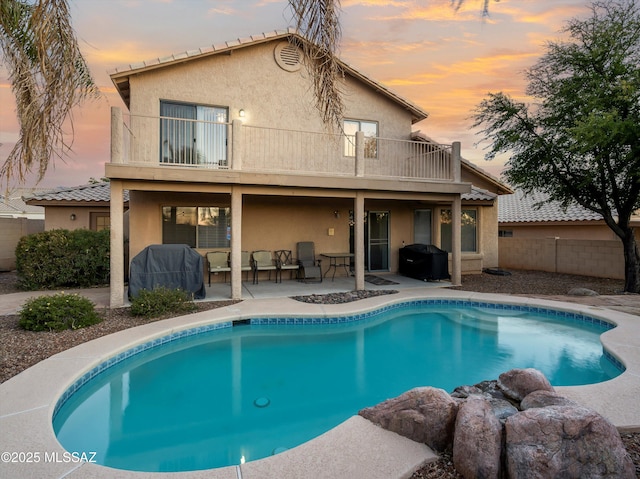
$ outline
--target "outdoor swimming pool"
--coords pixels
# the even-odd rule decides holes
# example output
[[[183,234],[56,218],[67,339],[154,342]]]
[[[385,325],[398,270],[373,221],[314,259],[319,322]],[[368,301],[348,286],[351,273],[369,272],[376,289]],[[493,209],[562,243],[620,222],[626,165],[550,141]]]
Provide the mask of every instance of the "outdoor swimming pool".
[[[496,378],[501,372],[516,367],[534,367],[541,370],[554,385],[590,384],[610,379],[622,373],[621,365],[604,353],[598,337],[612,325],[585,315],[521,306],[453,300],[420,300],[390,306],[365,314],[332,318],[256,318],[247,322],[221,323],[177,333],[144,344],[112,358],[78,379],[58,401],[52,422],[59,441],[68,451],[92,451],[100,464],[115,468],[150,471],[184,471],[219,467],[262,458],[314,438],[365,408],[417,386],[430,385],[450,391],[457,386]]]

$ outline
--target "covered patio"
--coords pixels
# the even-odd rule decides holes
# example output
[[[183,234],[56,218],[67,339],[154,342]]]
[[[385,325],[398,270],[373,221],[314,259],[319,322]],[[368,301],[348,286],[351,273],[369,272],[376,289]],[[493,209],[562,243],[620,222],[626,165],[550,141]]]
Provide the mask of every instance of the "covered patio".
[[[242,281],[242,299],[283,298],[297,296],[319,295],[349,292],[354,290],[354,277],[337,276],[332,280],[330,272],[322,282],[304,283],[291,278],[285,273],[281,283],[276,283],[273,278],[269,281],[265,279],[256,284],[251,281]],[[449,281],[437,281],[427,282],[391,273],[376,273],[374,276],[392,284],[375,284],[366,280],[370,276],[365,274],[364,290],[392,290],[396,291],[420,289],[430,290],[452,286]],[[231,283],[213,282],[210,287],[205,281],[206,297],[203,301],[229,300]],[[323,273],[327,268],[328,264],[322,266]]]

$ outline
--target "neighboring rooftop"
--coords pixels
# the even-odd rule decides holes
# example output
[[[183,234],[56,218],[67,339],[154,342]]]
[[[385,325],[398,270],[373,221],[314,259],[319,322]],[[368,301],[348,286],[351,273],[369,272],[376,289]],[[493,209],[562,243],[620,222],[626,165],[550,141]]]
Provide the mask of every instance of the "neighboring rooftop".
[[[44,211],[43,207],[26,204],[23,199],[23,195],[28,194],[32,194],[36,192],[42,193],[52,191],[51,189],[35,189],[17,189],[9,192],[5,195],[0,195],[0,217],[11,217],[15,218],[20,217],[25,217],[44,216]]]
[[[603,219],[601,215],[576,204],[569,205],[566,209],[557,201],[550,201],[547,194],[538,191],[526,194],[521,190],[517,190],[514,194],[508,195],[501,195],[498,200],[498,223],[516,223],[586,221],[598,221]]]
[[[64,202],[65,203],[84,203],[91,202],[108,204],[110,201],[110,184],[107,182],[99,182],[101,183],[90,184],[73,187],[32,195],[24,198],[26,203],[30,205],[37,205],[42,206],[54,203]],[[126,189],[124,192],[124,202],[129,202],[129,194]]]

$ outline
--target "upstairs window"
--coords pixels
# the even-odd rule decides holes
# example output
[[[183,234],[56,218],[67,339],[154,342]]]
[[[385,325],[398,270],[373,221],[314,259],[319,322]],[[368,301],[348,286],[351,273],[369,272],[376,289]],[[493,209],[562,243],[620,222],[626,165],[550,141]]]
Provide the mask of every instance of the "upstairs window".
[[[343,123],[345,138],[344,151],[344,156],[351,157],[356,157],[356,132],[361,130],[364,134],[365,142],[364,154],[365,158],[377,158],[377,148],[378,126],[377,122],[357,120],[344,120],[344,125]]]
[[[228,116],[226,108],[187,104],[165,101],[160,102],[160,143],[160,162],[165,163],[185,165],[205,165],[211,167],[227,167],[227,120]]]

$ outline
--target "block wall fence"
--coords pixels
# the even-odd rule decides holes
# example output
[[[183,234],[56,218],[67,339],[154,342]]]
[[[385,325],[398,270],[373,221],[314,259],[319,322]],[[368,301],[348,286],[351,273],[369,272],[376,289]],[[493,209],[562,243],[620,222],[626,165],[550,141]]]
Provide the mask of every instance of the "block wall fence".
[[[499,238],[499,266],[503,269],[515,269],[544,271],[598,277],[618,279],[624,279],[624,258],[622,244],[619,240],[587,240],[552,238]]]
[[[13,271],[16,267],[15,249],[21,237],[26,235],[44,231],[44,220],[35,220],[24,218],[0,218],[0,271]]]

